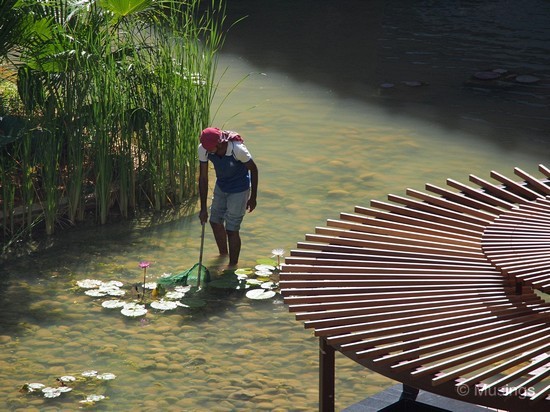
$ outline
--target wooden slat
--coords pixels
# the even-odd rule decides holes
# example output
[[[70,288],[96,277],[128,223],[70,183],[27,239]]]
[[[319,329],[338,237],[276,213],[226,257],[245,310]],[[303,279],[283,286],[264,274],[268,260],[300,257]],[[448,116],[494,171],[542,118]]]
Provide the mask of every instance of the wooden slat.
[[[550,369],[543,368],[550,360],[550,302],[546,302],[532,290],[550,291],[550,170],[539,164],[539,171],[547,177],[540,180],[517,168],[513,171],[524,181],[515,181],[493,170],[491,177],[497,185],[470,174],[470,181],[480,187],[476,189],[448,178],[447,184],[453,191],[426,184],[427,193],[407,188],[406,196],[388,195],[388,202],[372,200],[369,208],[356,206],[353,213],[340,213],[340,219],[331,219],[304,238],[285,260],[278,278],[282,296],[290,311],[329,346],[358,362],[404,384],[474,403],[504,409],[508,406],[539,412],[547,409],[550,390]],[[475,385],[477,389],[463,399],[455,385]],[[487,388],[496,387],[502,394],[493,397]],[[526,389],[530,391],[523,398],[517,394]]]
[[[517,167],[513,169],[515,174],[523,179],[538,192],[545,195],[550,195],[550,187],[540,181],[526,172]]]
[[[487,191],[498,197],[506,200],[513,203],[522,203],[526,200],[518,195],[503,188],[493,184],[481,178],[474,175],[470,175],[469,178],[470,181],[478,185]]]
[[[491,171],[490,175],[493,179],[497,180],[506,186],[506,189],[511,191],[517,195],[525,197],[530,200],[535,200],[539,198],[544,198],[543,195],[532,190],[525,186],[525,182],[521,183],[516,182],[499,173],[495,171]]]
[[[475,199],[485,202],[490,205],[497,206],[506,209],[513,209],[514,203],[502,199],[485,192],[479,189],[475,189],[470,187],[455,180],[451,179],[447,179],[447,184],[452,187],[459,190],[463,193],[468,195]]]

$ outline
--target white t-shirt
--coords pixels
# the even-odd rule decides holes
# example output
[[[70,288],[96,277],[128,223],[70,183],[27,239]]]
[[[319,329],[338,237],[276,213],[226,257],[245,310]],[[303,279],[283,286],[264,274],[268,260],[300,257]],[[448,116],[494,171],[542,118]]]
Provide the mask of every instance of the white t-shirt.
[[[232,156],[236,159],[243,163],[245,163],[252,159],[251,155],[244,143],[240,142],[232,141],[228,141],[226,156]],[[198,148],[198,156],[200,162],[208,162],[208,153],[206,149],[202,147],[201,143]]]

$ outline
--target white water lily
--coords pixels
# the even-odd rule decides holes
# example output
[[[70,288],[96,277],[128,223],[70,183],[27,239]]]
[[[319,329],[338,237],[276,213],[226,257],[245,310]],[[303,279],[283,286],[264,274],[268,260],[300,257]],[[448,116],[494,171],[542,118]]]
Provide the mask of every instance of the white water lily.
[[[191,290],[192,286],[188,285],[189,286],[183,286],[179,285],[174,288],[174,291],[178,292],[185,293]]]
[[[79,287],[89,289],[93,288],[97,288],[103,284],[103,282],[99,280],[91,279],[83,279],[85,280],[78,281],[77,284]]]
[[[263,282],[261,280],[255,279],[247,279],[246,282],[251,285],[261,285]]]
[[[269,299],[276,295],[276,292],[272,291],[273,290],[258,289],[254,289],[247,292],[246,295],[249,299],[258,300],[262,300]]]
[[[285,250],[281,248],[275,248],[277,249],[273,249],[272,252],[273,256],[271,257],[283,257],[285,253]]]
[[[111,309],[112,308],[120,308],[125,306],[126,302],[116,299],[113,300],[109,300],[102,302],[102,307]]]
[[[144,305],[139,304],[135,303],[128,303],[126,304],[125,304],[121,311],[122,314],[126,316],[132,317],[136,317],[144,315],[148,312]]]
[[[68,386],[61,386],[57,388],[61,393],[69,392],[73,390],[74,389]]]
[[[155,282],[148,282],[146,283],[145,283],[144,287],[146,288],[144,289],[152,290],[156,289],[157,285],[157,283]]]
[[[81,375],[85,377],[95,377],[98,373],[98,371],[94,370],[87,370],[83,372],[82,373]]]

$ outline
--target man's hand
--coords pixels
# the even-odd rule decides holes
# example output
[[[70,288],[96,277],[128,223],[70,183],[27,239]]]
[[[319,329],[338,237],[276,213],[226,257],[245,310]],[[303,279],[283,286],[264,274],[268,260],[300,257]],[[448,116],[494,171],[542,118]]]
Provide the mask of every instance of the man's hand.
[[[256,207],[257,201],[256,203],[256,199],[252,199],[252,198],[248,200],[247,203],[246,209],[250,212],[249,213],[253,211]]]
[[[201,210],[199,213],[199,218],[201,222],[201,224],[205,224],[208,220],[208,213],[206,209],[201,209]]]

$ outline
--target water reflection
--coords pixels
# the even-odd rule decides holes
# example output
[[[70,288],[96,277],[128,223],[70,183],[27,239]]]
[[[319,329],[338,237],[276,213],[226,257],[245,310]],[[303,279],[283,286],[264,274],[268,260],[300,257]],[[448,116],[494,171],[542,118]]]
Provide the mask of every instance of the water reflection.
[[[335,2],[310,0],[273,2],[240,1],[232,2],[229,10],[232,21],[242,16],[249,16],[231,30],[227,50],[247,57],[254,64],[264,69],[280,69],[298,81],[318,84],[340,97],[352,97],[383,107],[391,116],[407,114],[439,125],[445,129],[470,132],[515,149],[516,143],[526,140],[547,141],[550,128],[549,102],[550,94],[550,67],[547,56],[550,52],[550,30],[547,23],[550,16],[550,3],[543,0],[532,0],[518,4],[504,0],[478,2],[390,1],[375,1],[347,0]],[[537,75],[541,80],[538,84],[524,85],[513,82],[472,82],[471,76],[477,71],[503,68],[511,73]],[[418,82],[428,85],[421,87],[410,87],[405,82]],[[395,87],[388,89],[379,88],[381,83],[393,83]]]
[[[536,130],[547,130],[547,117],[534,104],[524,104],[525,110],[517,111],[520,100],[536,99],[547,106],[546,93],[538,89],[520,99],[506,91],[498,93],[463,87],[467,74],[497,59],[500,65],[520,69],[518,55],[504,53],[500,30],[479,40],[496,50],[490,61],[476,62],[455,53],[461,45],[474,40],[472,32],[460,32],[462,18],[480,17],[475,28],[487,24],[477,2],[461,2],[463,13],[444,2],[449,14],[429,16],[431,1],[409,7],[407,2],[341,2],[286,2],[285,20],[266,6],[252,7],[253,2],[234,2],[232,14],[245,9],[255,15],[233,31],[219,65],[222,74],[216,106],[245,77],[216,114],[215,124],[240,131],[260,168],[258,207],[243,223],[241,265],[252,266],[258,258],[270,257],[272,248],[292,249],[309,232],[342,211],[351,212],[356,204],[368,206],[370,199],[385,200],[388,193],[402,194],[407,187],[422,189],[426,182],[443,186],[448,176],[467,184],[469,172],[487,178],[491,169],[510,175],[515,165],[537,176],[537,164],[548,160],[549,149]],[[214,297],[208,308],[198,313],[150,313],[143,323],[103,309],[98,302],[75,288],[76,281],[89,278],[138,282],[142,276],[139,261],[150,260],[149,279],[191,267],[199,257],[200,224],[193,205],[174,216],[154,215],[105,227],[69,230],[51,241],[51,248],[28,257],[3,263],[0,285],[0,334],[1,350],[0,410],[73,409],[74,398],[45,399],[18,394],[17,389],[26,382],[50,382],[56,377],[92,369],[118,376],[101,389],[110,398],[97,406],[101,410],[316,410],[317,406],[317,343],[277,299],[259,304],[236,292]],[[337,408],[343,408],[391,383],[341,356],[337,359]],[[217,259],[213,237],[207,234],[204,263],[213,270],[224,264]],[[374,68],[365,63],[360,40],[365,36],[365,44],[376,44]],[[530,42],[537,42],[546,35],[533,23],[531,31],[518,32]],[[539,61],[535,48],[528,48],[531,65],[542,77],[548,74]],[[426,36],[428,24],[455,27],[444,35]],[[407,88],[400,80],[429,80],[430,86]],[[462,43],[447,43],[454,53],[441,50],[443,37],[461,38]],[[380,81],[395,81],[394,89],[377,90]],[[357,48],[354,54],[339,47],[347,42]],[[422,38],[417,49],[405,45]],[[345,25],[344,39],[334,34]],[[318,52],[323,44],[327,53]]]

